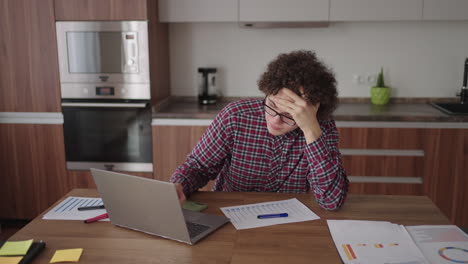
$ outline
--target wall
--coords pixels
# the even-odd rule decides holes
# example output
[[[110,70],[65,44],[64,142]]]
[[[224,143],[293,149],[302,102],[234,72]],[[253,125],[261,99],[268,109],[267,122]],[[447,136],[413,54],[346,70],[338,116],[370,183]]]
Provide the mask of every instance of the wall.
[[[315,50],[318,56],[334,70],[337,78],[340,97],[368,97],[370,84],[360,84],[356,82],[355,75],[375,75],[383,65],[387,85],[393,87],[392,94],[396,97],[453,97],[461,87],[462,83],[464,61],[468,54],[468,21],[442,22],[370,22],[332,23],[326,28],[295,28],[253,29],[241,28],[235,23],[172,23],[169,28],[170,36],[171,93],[177,96],[197,96],[197,68],[211,66],[219,68],[218,86],[224,96],[260,96],[256,83],[259,76],[265,69],[267,64],[279,53],[299,49],[308,49]]]

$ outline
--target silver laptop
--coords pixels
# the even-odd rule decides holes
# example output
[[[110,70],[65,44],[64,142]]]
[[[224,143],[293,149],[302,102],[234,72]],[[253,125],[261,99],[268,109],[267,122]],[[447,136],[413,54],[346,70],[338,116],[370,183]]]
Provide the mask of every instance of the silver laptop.
[[[166,182],[129,175],[96,169],[90,169],[112,224],[147,233],[183,242],[190,244],[194,244],[229,221],[227,217],[185,210],[181,207],[174,184]]]

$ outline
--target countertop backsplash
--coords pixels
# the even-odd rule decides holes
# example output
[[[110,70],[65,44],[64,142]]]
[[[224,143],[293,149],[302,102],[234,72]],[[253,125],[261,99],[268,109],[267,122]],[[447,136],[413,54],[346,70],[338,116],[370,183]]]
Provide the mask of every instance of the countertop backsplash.
[[[255,29],[241,28],[235,23],[173,23],[169,25],[170,46],[171,94],[177,96],[197,96],[197,67],[214,67],[218,69],[217,87],[224,96],[232,97],[241,96],[249,97],[262,96],[257,86],[257,81],[261,73],[266,69],[266,65],[280,53],[301,49],[315,50],[317,54],[336,74],[340,97],[369,97],[370,89],[375,83],[377,73],[383,66],[386,84],[392,88],[392,97],[454,97],[461,88],[462,82],[464,61],[468,54],[468,21],[406,21],[374,22],[357,22],[331,23],[327,28],[286,28]]]

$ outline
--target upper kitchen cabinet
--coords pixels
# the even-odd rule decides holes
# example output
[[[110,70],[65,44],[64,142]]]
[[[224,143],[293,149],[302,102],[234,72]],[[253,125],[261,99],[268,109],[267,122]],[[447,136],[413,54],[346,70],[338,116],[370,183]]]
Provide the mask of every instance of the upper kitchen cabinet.
[[[56,20],[61,21],[72,20],[76,21],[87,20],[144,20],[148,19],[147,12],[147,0],[97,0],[55,0],[55,14]]]
[[[423,15],[423,20],[468,20],[468,0],[424,0]]]
[[[237,0],[159,0],[159,12],[160,22],[237,22]]]
[[[396,20],[394,21],[413,20],[421,20],[422,14],[423,0],[330,0],[330,21],[389,21]],[[440,0],[441,2],[445,0]]]
[[[320,21],[328,21],[329,15],[329,0],[292,0],[288,1],[280,0],[239,0],[239,22],[297,22]]]
[[[53,0],[2,0],[0,4],[0,60],[2,64],[0,72],[0,112],[60,112],[60,92],[57,54],[56,49],[55,24],[54,17]]]

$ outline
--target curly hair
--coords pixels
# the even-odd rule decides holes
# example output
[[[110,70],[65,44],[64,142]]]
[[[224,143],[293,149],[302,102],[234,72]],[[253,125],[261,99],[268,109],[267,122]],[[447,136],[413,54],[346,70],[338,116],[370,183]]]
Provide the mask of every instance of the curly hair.
[[[315,52],[304,50],[299,50],[288,53],[281,54],[267,65],[267,71],[263,73],[258,81],[259,89],[267,95],[275,95],[283,88],[288,88],[297,94],[314,104],[321,103],[316,117],[320,120],[325,120],[330,118],[338,103],[338,95],[336,87],[336,80],[332,71],[316,57]],[[303,86],[303,93],[299,90]]]

